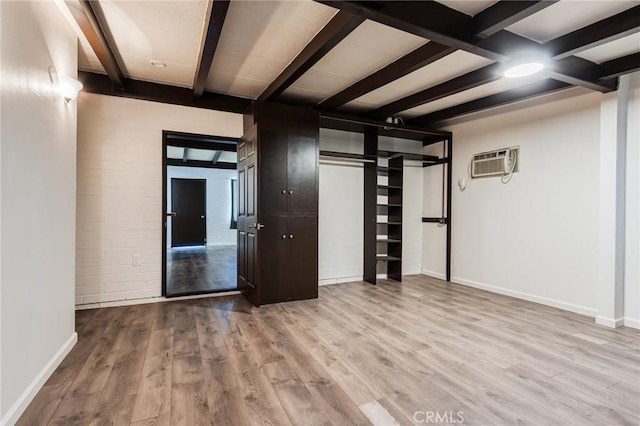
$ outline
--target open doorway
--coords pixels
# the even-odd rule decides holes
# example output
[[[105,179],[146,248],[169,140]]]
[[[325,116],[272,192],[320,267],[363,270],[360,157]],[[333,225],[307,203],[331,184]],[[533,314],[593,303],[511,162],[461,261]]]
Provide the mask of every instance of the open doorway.
[[[164,228],[163,243],[163,294],[168,297],[230,291],[237,289],[237,221],[238,208],[237,167],[237,139],[164,131],[163,136],[164,163],[163,168],[163,224]]]

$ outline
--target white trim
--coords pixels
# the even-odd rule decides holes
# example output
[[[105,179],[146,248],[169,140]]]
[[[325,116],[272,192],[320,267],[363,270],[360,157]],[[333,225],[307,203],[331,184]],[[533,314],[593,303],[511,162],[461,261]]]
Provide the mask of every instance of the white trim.
[[[232,241],[230,242],[219,242],[207,243],[207,247],[212,247],[227,246],[231,246],[235,247],[237,244],[237,242],[236,241]]]
[[[592,317],[596,317],[597,313],[595,309],[557,300],[517,291],[505,288],[495,286],[477,282],[458,277],[452,277],[452,282],[463,285],[484,290],[533,302]]]
[[[596,324],[612,328],[617,328],[622,326],[624,322],[624,318],[620,318],[616,319],[602,316],[601,315],[597,315],[595,319]]]
[[[422,275],[424,275],[440,279],[445,280],[446,278],[445,274],[428,270],[422,269],[421,272]]]
[[[79,310],[91,309],[105,307],[113,307],[135,305],[140,304],[144,304],[176,301],[194,299],[213,297],[221,297],[241,294],[240,291],[226,291],[228,292],[211,293],[194,295],[171,297],[167,298],[162,296],[156,297],[135,299],[131,299],[116,301],[104,302],[89,304],[76,305],[74,309]]]
[[[640,329],[640,320],[636,319],[629,318],[625,317],[623,320],[623,325],[626,327],[634,328],[636,329]]]
[[[351,277],[332,278],[324,279],[320,279],[318,285],[321,286],[337,284],[352,282],[359,282],[363,281],[363,276],[355,276]]]
[[[78,341],[78,336],[75,331],[49,361],[8,411],[4,417],[0,422],[3,425],[13,425],[15,424],[42,387]]]

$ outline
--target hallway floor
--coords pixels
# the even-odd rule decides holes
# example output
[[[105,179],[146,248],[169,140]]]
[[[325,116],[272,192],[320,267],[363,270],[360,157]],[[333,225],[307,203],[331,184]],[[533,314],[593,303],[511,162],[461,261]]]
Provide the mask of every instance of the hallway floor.
[[[172,248],[167,251],[167,294],[173,296],[194,293],[228,291],[237,290],[237,252],[235,244],[228,246],[193,247],[179,248]]]

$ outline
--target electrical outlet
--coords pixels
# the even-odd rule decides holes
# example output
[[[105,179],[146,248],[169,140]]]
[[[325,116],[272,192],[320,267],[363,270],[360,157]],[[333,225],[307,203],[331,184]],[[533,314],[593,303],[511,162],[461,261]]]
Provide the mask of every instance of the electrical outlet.
[[[138,254],[136,254],[132,256],[132,265],[135,266],[140,266],[141,264],[141,256]]]

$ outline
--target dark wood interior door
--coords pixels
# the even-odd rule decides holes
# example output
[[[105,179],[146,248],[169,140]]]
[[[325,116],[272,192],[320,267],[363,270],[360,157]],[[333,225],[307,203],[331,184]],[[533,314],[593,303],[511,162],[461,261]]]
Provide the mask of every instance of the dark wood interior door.
[[[262,225],[258,223],[258,145],[257,125],[253,125],[241,139],[238,146],[238,176],[239,198],[238,221],[237,227],[238,231],[238,288],[247,299],[255,305],[260,305],[260,293],[259,254],[258,249],[259,231]]]
[[[202,179],[191,179],[171,178],[171,185],[172,190],[171,199],[172,218],[171,247],[197,246],[206,245],[206,181]]]

